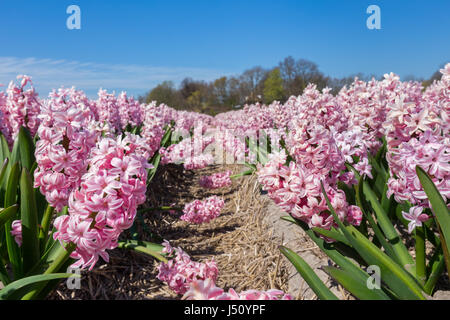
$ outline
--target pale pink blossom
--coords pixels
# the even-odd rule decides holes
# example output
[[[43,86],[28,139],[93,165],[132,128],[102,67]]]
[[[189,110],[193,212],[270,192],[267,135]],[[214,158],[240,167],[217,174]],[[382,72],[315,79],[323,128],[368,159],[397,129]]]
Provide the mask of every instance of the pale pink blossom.
[[[218,273],[218,269],[214,259],[203,263],[192,261],[189,255],[180,248],[173,248],[168,241],[165,240],[163,244],[164,246],[163,253],[167,253],[169,256],[169,261],[166,263],[162,262],[158,267],[159,272],[157,276],[158,279],[168,284],[168,286],[178,294],[184,294],[189,288],[191,283],[195,282],[197,280],[204,280],[208,279],[214,282],[216,280]]]
[[[361,210],[358,206],[350,205],[349,208],[347,215],[347,219],[349,223],[353,225],[358,226],[361,224],[363,216],[363,214]]]
[[[78,187],[70,193],[68,204],[70,214],[59,216],[54,223],[56,231],[52,236],[62,242],[76,244],[76,249],[70,256],[76,260],[73,266],[88,267],[92,269],[100,257],[108,262],[109,256],[106,250],[115,249],[118,244],[118,238],[122,231],[131,227],[136,215],[137,207],[145,201],[147,170],[150,166],[147,159],[148,152],[145,146],[136,145],[141,141],[137,136],[129,134],[124,137],[120,136],[115,139],[107,138],[101,138],[91,152],[88,171],[82,176]]]
[[[224,172],[216,173],[210,176],[202,176],[199,181],[199,185],[205,188],[212,189],[216,189],[225,187],[229,186],[233,183],[232,182],[230,178],[231,174],[230,170]]]
[[[272,289],[267,291],[249,290],[238,293],[231,287],[227,293],[221,288],[216,286],[213,279],[207,279],[203,280],[196,280],[191,283],[188,291],[184,295],[182,299],[189,300],[292,300],[292,297],[280,290]]]
[[[417,227],[421,227],[423,222],[426,222],[429,218],[428,214],[423,214],[422,211],[423,211],[423,207],[418,206],[414,206],[409,209],[409,212],[406,212],[402,211],[402,215],[406,220],[410,221],[408,225],[408,232],[411,233]]]
[[[212,196],[202,200],[195,200],[190,203],[186,204],[183,210],[183,215],[179,218],[182,220],[196,224],[208,223],[210,221],[216,218],[220,215],[221,211],[224,206],[224,200],[217,196]]]
[[[11,229],[11,235],[14,236],[15,241],[19,247],[21,246],[22,242],[22,225],[21,220],[15,220],[12,222]]]

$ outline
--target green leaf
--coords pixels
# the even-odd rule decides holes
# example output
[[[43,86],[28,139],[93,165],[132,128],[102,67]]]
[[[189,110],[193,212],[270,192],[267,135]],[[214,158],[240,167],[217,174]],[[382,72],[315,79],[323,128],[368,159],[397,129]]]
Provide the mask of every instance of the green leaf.
[[[4,203],[4,207],[8,207],[16,203],[17,201],[17,189],[19,185],[20,171],[20,164],[21,163],[17,162],[12,165],[10,172],[9,170],[9,174],[6,186],[5,198]]]
[[[384,187],[384,188],[381,199],[381,203],[383,210],[387,213],[392,220],[395,216],[395,207],[396,203],[394,201],[393,195],[391,195],[388,199],[387,194],[388,188],[388,184],[386,183]]]
[[[431,266],[430,267],[431,270],[428,276],[428,280],[426,282],[424,286],[424,289],[427,294],[431,295],[437,282],[439,278],[443,272],[445,266],[445,262],[444,255],[442,254],[438,254],[440,255],[437,255],[436,259],[432,259],[432,262],[430,262]]]
[[[166,130],[160,144],[163,147],[167,147],[170,142],[170,141],[172,134],[172,130],[171,126],[168,126],[166,129]]]
[[[9,163],[9,159],[7,158],[5,158],[2,165],[0,169],[0,186],[3,185],[3,180],[5,179],[7,171],[8,163]]]
[[[131,249],[137,252],[143,253],[154,257],[160,261],[166,263],[167,263],[168,260],[162,255],[162,252],[163,246],[161,245],[145,241],[131,240],[128,240],[124,241],[119,241],[118,243],[118,247],[121,248],[127,249]]]
[[[355,178],[359,181],[361,179],[361,175],[359,173],[354,167],[347,163],[345,163],[346,168],[354,173]]]
[[[147,184],[151,183],[150,182],[154,177],[156,173],[159,166],[161,160],[161,156],[158,150],[153,156],[150,162],[153,166],[154,168],[148,170]],[[161,141],[160,146],[162,147],[166,147],[170,145],[172,134],[172,127],[168,126]]]
[[[13,145],[13,148],[10,155],[10,164],[13,165],[17,162],[20,162],[20,148],[19,139],[16,139]]]
[[[19,143],[20,159],[21,162],[23,167],[27,168],[27,170],[31,172],[31,169],[35,161],[35,157],[34,154],[35,150],[35,146],[33,142],[33,139],[30,134],[27,128],[23,127],[21,127],[19,131],[18,138]]]
[[[261,132],[261,134],[257,142],[258,143],[257,150],[257,161],[263,165],[267,164],[268,158],[268,150],[269,146],[268,141],[270,141],[270,138],[268,137],[266,132]]]
[[[14,276],[15,279],[22,277],[23,273],[22,263],[21,256],[21,252],[12,235],[11,234],[11,227],[12,219],[6,221],[4,227],[6,244],[9,260],[10,261]],[[20,165],[17,161],[10,169],[8,179],[6,185],[6,189],[4,202],[4,206],[7,208],[17,203],[17,191],[19,183],[20,171]]]
[[[230,179],[235,179],[243,176],[252,175],[255,171],[252,169],[233,175],[230,175]]]
[[[11,225],[9,222],[5,224],[4,232],[5,231],[6,244],[8,255],[9,261],[11,265],[13,273],[15,279],[21,278],[23,275],[23,269],[21,255],[21,251],[11,234]]]
[[[38,221],[42,221],[43,217],[48,205],[48,203],[45,197],[38,188],[35,188],[35,197],[37,206],[38,214]],[[33,174],[30,173],[32,177],[33,177]]]
[[[341,232],[340,233],[337,229],[333,228],[330,230],[322,229],[324,228],[313,227],[312,230],[324,236],[335,240],[343,243],[351,247],[351,245],[350,243]]]
[[[48,266],[53,262],[54,258],[53,256],[53,260],[48,259],[50,255],[53,254],[58,251],[64,250],[62,246],[60,245],[59,241],[54,241],[45,251],[41,256],[39,262],[35,264],[35,265],[31,270],[30,269],[26,275],[27,276],[43,273]]]
[[[416,226],[415,231],[415,247],[416,257],[415,255],[416,263],[416,277],[423,286],[426,280],[426,254],[425,239],[425,235],[423,227]]]
[[[318,246],[330,259],[343,269],[348,271],[356,278],[360,281],[366,281],[367,277],[367,273],[362,270],[362,269],[349,259],[349,255],[346,253],[342,253],[336,245],[336,243],[326,243],[323,239],[319,237],[309,228],[307,224],[299,220],[294,219],[290,216],[283,216],[282,219],[296,224],[302,228]],[[359,262],[365,264],[365,261]],[[361,258],[359,256],[358,263]]]
[[[426,239],[436,248],[440,246],[441,244],[439,237],[440,236],[436,236],[434,232],[431,228],[431,226],[427,226],[427,222],[426,221],[423,225],[426,235]],[[433,222],[431,219],[430,222]]]
[[[53,273],[55,274],[50,274],[38,275],[27,277],[13,282],[4,287],[0,292],[0,300],[5,300],[14,293],[18,290],[39,282],[72,277],[79,277],[78,275],[70,273]]]
[[[18,210],[19,206],[18,205],[14,205],[0,211],[0,225],[6,224],[7,223],[14,218],[14,217]]]
[[[54,279],[56,280],[51,280],[47,282],[44,282],[45,286],[41,289],[40,289],[39,293],[35,295],[32,299],[35,300],[45,300],[50,293],[53,292],[60,282],[60,279]],[[74,263],[74,259],[69,259],[61,266],[60,270],[62,270],[59,272],[63,272],[66,270]],[[25,300],[25,297],[21,299]]]
[[[339,300],[326,286],[320,278],[316,274],[310,266],[297,254],[291,250],[283,246],[280,246],[279,249],[288,259],[294,266],[313,291],[315,292],[319,299],[324,300]]]
[[[341,181],[338,181],[338,188],[344,191],[345,195],[346,195],[346,199],[349,204],[354,204],[356,200],[355,199],[355,190],[346,184]]]
[[[257,160],[258,158],[258,143],[256,139],[252,137],[246,137],[247,145],[247,146],[249,150],[249,155],[254,155]]]
[[[369,154],[368,156],[369,162],[372,166],[374,170],[375,170],[377,175],[381,176],[382,180],[382,181],[386,182],[389,176],[388,172],[385,169],[383,165],[380,165],[379,161],[376,160],[373,156]]]
[[[70,260],[74,260],[70,258],[70,253],[71,255],[72,251],[76,249],[76,246],[73,244],[67,244],[66,246],[62,246],[60,242],[55,240],[54,245],[53,244],[50,248],[46,249],[49,250],[48,255],[46,259],[46,263],[48,266],[52,265],[56,265],[49,271],[54,272],[58,272],[60,271],[60,267],[65,261]],[[62,262],[57,262],[57,260],[62,260]]]
[[[417,166],[416,168],[416,172],[420,181],[429,200],[436,221],[442,232],[443,237],[445,241],[447,253],[450,252],[450,214],[445,202],[432,180],[428,175],[421,167]],[[444,243],[443,248],[444,250]]]
[[[411,274],[415,274],[414,261],[412,257],[409,253],[400,236],[394,227],[388,216],[381,205],[378,201],[374,193],[367,182],[363,180],[363,192],[367,199],[370,203],[376,215],[377,220],[387,239],[402,266],[406,268],[409,267],[411,268],[408,270]]]
[[[10,160],[10,153],[8,145],[4,136],[0,133],[0,163],[2,163],[2,167],[0,176],[3,175],[3,178],[0,178],[0,205],[4,203],[4,196],[6,188],[6,183],[9,175],[10,165],[11,167]],[[6,160],[8,164],[5,166],[3,166]]]
[[[61,246],[56,247],[55,251],[49,253],[47,260],[51,260],[50,264],[46,270],[45,270],[44,274],[53,274],[61,271],[62,268],[70,263],[70,254],[76,249],[76,245],[72,243],[68,243],[65,248]],[[24,300],[32,300],[39,296],[44,289],[55,284],[51,283],[45,282],[47,283],[40,283],[32,287],[29,292],[28,292],[21,298]],[[56,255],[53,254],[56,253]]]
[[[40,257],[38,234],[38,228],[37,211],[34,191],[31,177],[26,168],[24,168],[21,175],[20,184],[21,202],[20,200],[22,227],[22,235],[23,265],[25,273],[32,269],[35,264],[39,261]]]
[[[40,247],[42,252],[42,254],[45,249],[46,246],[49,233],[50,223],[53,215],[54,209],[54,208],[49,205],[48,205],[46,210],[41,221],[41,228],[40,228],[38,237],[40,242]]]
[[[281,219],[292,223],[297,224],[296,218],[295,220],[292,216],[282,216]]]
[[[333,216],[335,221],[352,245],[369,265],[377,265],[381,271],[381,277],[390,288],[402,299],[417,299],[426,300],[425,296],[423,294],[423,290],[413,277],[377,247],[368,239],[361,234],[357,229],[352,226],[345,226],[343,222],[339,219],[331,204],[323,186],[321,182],[322,192],[326,200],[329,210]]]
[[[325,266],[324,269],[327,273],[343,286],[346,289],[359,299],[364,300],[391,300],[389,296],[384,293],[381,289],[370,289],[367,285],[367,279],[371,276],[367,275],[366,281],[361,281],[353,276],[355,275],[350,272],[333,267]]]
[[[3,162],[6,158],[10,158],[10,153],[8,144],[5,137],[4,137],[2,133],[0,133],[0,161]]]
[[[370,213],[367,208],[366,203],[363,196],[362,189],[363,179],[364,178],[360,177],[358,185],[356,187],[356,202],[358,206],[362,211],[364,216],[367,220],[374,233],[376,238],[389,256],[393,259],[400,264],[400,262],[396,254],[391,245],[387,241],[383,233],[380,229]]]
[[[11,280],[7,271],[3,263],[4,262],[0,262],[0,280],[4,286],[5,285],[9,284],[11,281]]]
[[[153,158],[151,162],[153,166],[153,168],[148,170],[147,184],[149,184],[154,177],[157,171],[161,158],[161,156],[158,151]]]
[[[251,168],[249,169],[255,171],[257,170],[257,166],[254,164],[244,163],[244,165],[248,167],[249,168]]]
[[[386,185],[384,184],[384,180],[381,175],[377,175],[375,179],[376,180],[369,180],[369,184],[374,192],[375,196],[376,194],[377,199],[381,199],[383,192],[384,188]]]

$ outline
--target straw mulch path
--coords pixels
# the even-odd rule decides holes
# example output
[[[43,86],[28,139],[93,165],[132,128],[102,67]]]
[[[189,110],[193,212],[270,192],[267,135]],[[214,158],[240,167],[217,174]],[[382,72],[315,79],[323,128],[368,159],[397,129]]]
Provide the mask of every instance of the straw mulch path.
[[[288,291],[288,263],[278,250],[279,241],[273,235],[273,229],[263,221],[268,201],[266,197],[261,196],[259,187],[255,177],[243,177],[234,181],[231,187],[215,190],[207,190],[198,186],[198,179],[202,176],[229,169],[236,173],[246,169],[241,166],[212,166],[198,171],[184,171],[181,166],[169,165],[162,168],[152,182],[148,195],[147,207],[171,206],[183,208],[184,204],[196,199],[201,199],[215,194],[223,197],[226,203],[221,216],[207,224],[195,225],[177,219],[182,214],[157,211],[151,211],[143,214],[145,226],[138,222],[137,227],[139,239],[161,243],[164,238],[174,246],[183,248],[195,261],[216,260],[219,270],[217,285],[225,289],[233,287],[237,292],[250,289],[265,290],[273,288]],[[148,256],[122,249],[111,250],[109,263],[99,262],[91,272],[83,271],[80,290],[68,290],[64,281],[59,286],[48,298],[52,299],[132,299],[136,300],[147,299],[181,299],[168,286],[157,279],[159,262]],[[123,238],[131,238],[128,231]]]

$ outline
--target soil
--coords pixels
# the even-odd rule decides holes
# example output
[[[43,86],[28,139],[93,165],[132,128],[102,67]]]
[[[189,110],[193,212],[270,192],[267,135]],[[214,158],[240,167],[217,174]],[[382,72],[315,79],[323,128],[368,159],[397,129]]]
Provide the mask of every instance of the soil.
[[[144,225],[137,223],[137,231],[141,240],[161,243],[165,238],[175,247],[180,247],[196,261],[216,260],[219,271],[217,285],[225,289],[234,288],[237,292],[250,289],[265,290],[276,288],[287,292],[289,288],[289,263],[279,251],[280,240],[265,219],[270,201],[267,197],[262,196],[255,176],[245,176],[234,181],[232,186],[215,190],[207,190],[198,185],[199,177],[231,169],[234,174],[246,170],[241,166],[211,166],[202,170],[186,171],[180,166],[168,165],[157,173],[148,192],[148,207],[171,206],[181,208],[187,203],[195,199],[202,199],[212,195],[222,196],[225,201],[225,206],[220,216],[209,223],[200,225],[191,224],[179,219],[180,213],[170,213],[166,211],[153,210],[143,214]],[[77,290],[70,290],[63,281],[51,295],[49,299],[130,299],[134,300],[151,299],[169,300],[181,298],[164,283],[157,279],[159,262],[152,257],[123,249],[110,250],[110,263],[98,262],[93,271],[82,271],[81,288]],[[131,238],[130,232],[125,232],[123,238]]]

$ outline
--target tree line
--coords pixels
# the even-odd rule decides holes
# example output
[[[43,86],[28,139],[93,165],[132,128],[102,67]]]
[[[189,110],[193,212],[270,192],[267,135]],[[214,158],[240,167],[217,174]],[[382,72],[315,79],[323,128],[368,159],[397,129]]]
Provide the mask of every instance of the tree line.
[[[284,102],[292,95],[301,95],[308,83],[315,83],[320,90],[326,87],[332,88],[332,93],[336,94],[343,86],[351,84],[357,76],[361,80],[368,81],[373,77],[381,79],[382,77],[360,73],[341,78],[329,77],[320,71],[317,64],[305,59],[295,59],[289,55],[275,67],[270,69],[265,69],[259,66],[246,70],[238,76],[222,77],[209,82],[190,78],[185,78],[177,88],[172,81],[164,81],[144,95],[139,97],[140,102],[150,103],[155,100],[181,110],[188,110],[206,113],[213,115],[217,113],[239,108],[246,104],[257,103],[257,102],[269,104],[275,100]],[[427,80],[408,76],[405,80],[412,80],[421,81],[425,87],[441,77],[438,70]]]

